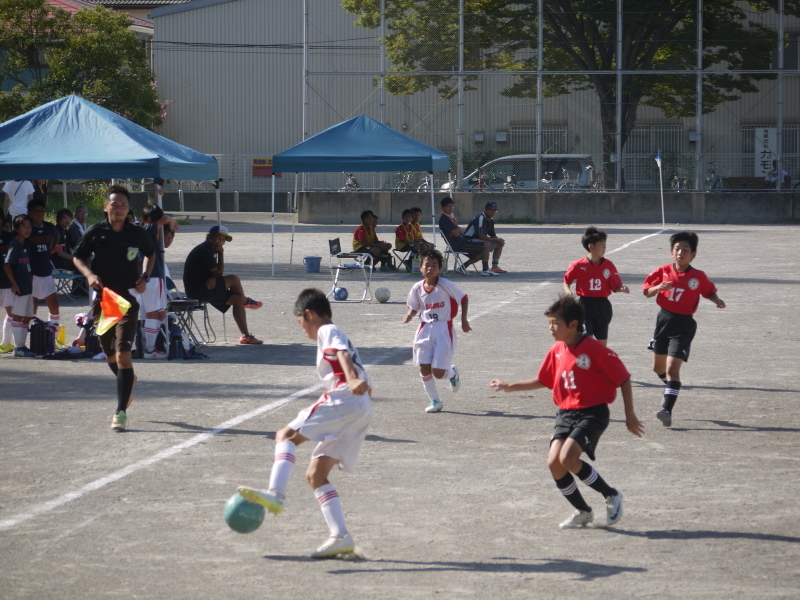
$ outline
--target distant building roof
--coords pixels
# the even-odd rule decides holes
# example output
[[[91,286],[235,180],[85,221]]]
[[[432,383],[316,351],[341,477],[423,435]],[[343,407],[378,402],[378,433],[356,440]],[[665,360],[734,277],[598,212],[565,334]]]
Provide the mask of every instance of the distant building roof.
[[[93,2],[85,0],[47,0],[48,5],[56,8],[60,8],[74,14],[77,11],[83,9],[93,9],[99,4],[107,4],[104,2]],[[152,21],[128,15],[132,26],[142,28],[153,29],[153,25]],[[186,0],[162,0],[162,4],[173,3]]]
[[[90,3],[95,4],[99,4],[108,7],[145,8],[153,8],[163,6],[173,5],[187,2],[190,0],[89,0]]]

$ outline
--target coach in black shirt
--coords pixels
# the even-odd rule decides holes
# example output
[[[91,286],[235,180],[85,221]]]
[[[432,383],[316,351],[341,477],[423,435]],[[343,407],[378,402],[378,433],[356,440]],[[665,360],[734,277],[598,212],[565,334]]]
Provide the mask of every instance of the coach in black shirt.
[[[116,292],[130,302],[131,306],[121,320],[99,338],[100,343],[110,368],[117,378],[118,407],[112,422],[112,429],[124,432],[127,419],[126,411],[132,400],[132,392],[135,381],[131,351],[138,323],[139,305],[131,290],[140,293],[144,292],[154,261],[154,248],[150,237],[143,228],[129,223],[127,217],[129,210],[129,191],[122,185],[113,185],[106,191],[104,207],[106,219],[92,226],[80,240],[74,251],[74,262],[76,267],[87,279],[88,284],[99,292],[104,286]],[[145,257],[140,275],[137,257],[139,252]],[[99,302],[94,305],[95,322],[100,316]]]
[[[244,308],[255,309],[261,308],[263,303],[246,296],[241,281],[237,275],[225,275],[224,249],[225,243],[233,240],[225,226],[212,226],[207,235],[206,240],[191,250],[185,261],[183,276],[185,291],[190,298],[207,302],[224,313],[232,306],[234,319],[241,332],[239,344],[263,344],[249,332]]]

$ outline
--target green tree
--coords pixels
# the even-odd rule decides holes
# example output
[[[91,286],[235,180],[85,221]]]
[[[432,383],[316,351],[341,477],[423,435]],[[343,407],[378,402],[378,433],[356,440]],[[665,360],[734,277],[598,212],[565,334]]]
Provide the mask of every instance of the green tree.
[[[0,94],[0,120],[5,120],[52,100],[72,94],[80,95],[145,127],[152,128],[162,123],[162,107],[158,100],[155,84],[142,43],[130,29],[128,16],[99,7],[81,10],[72,16],[63,10],[50,8],[43,0],[0,0],[0,22],[5,23],[0,33],[0,48],[4,51],[0,60],[0,77],[17,83],[12,91]]]
[[[688,75],[622,75],[622,143],[623,149],[635,122],[639,104],[660,108],[667,117],[695,115],[696,79],[690,72],[696,65],[696,0],[623,0],[622,69],[627,71],[686,70]],[[543,70],[562,72],[543,77],[542,95],[547,98],[589,89],[598,94],[603,136],[603,163],[608,162],[616,147],[617,53],[617,4],[615,0],[543,0]],[[729,71],[769,69],[776,34],[763,25],[749,20],[741,2],[734,0],[706,0],[703,13],[704,69],[720,68],[703,78],[702,111],[708,113],[721,103],[739,98],[742,93],[758,91],[753,80],[774,77],[768,74],[737,74]],[[465,71],[502,70],[510,72],[537,70],[538,1],[465,0]],[[458,64],[458,0],[386,0],[387,56],[396,71],[454,71]],[[387,77],[387,91],[396,94],[410,94],[434,87],[444,99],[455,95],[458,80],[452,75],[394,75]],[[358,15],[357,24],[369,28],[380,26],[380,0],[342,0],[345,10]],[[501,94],[511,97],[537,98],[537,76],[520,74]],[[752,10],[762,12],[775,9],[778,0],[746,0]],[[785,0],[787,14],[799,14],[798,0]],[[466,89],[473,89],[478,76],[466,76]],[[581,70],[590,74],[568,73]]]

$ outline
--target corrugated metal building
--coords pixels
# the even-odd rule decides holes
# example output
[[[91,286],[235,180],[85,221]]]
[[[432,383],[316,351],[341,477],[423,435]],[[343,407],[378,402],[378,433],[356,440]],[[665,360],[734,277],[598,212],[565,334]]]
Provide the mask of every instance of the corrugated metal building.
[[[267,179],[253,178],[253,159],[269,157],[338,122],[363,113],[455,156],[459,121],[457,99],[441,99],[434,89],[408,96],[383,94],[380,83],[381,60],[380,31],[359,28],[337,0],[197,0],[151,11],[155,29],[153,57],[160,98],[171,103],[160,133],[195,149],[219,156],[226,190],[254,191],[267,190]],[[698,170],[711,163],[724,176],[753,176],[757,130],[775,128],[780,97],[776,80],[758,82],[759,92],[720,105],[704,119],[701,151],[696,153],[695,118],[667,118],[658,110],[640,105],[635,126],[622,156],[628,189],[658,187],[653,157],[658,148],[666,158],[664,178],[679,170],[692,182]],[[473,85],[478,88],[465,94],[463,118],[463,168],[468,169],[494,156],[535,151],[536,100],[504,97],[499,92],[515,80],[509,73],[485,73]],[[597,94],[585,91],[543,100],[543,152],[591,154],[600,169],[602,146]],[[789,39],[783,83],[783,166],[795,178],[800,168],[800,81],[797,70],[800,22],[787,18],[783,24]],[[359,179],[366,188],[393,188],[399,174],[360,174]],[[340,187],[344,180],[342,174],[307,176],[307,187]],[[304,128],[304,35],[307,30],[307,92]],[[760,17],[765,24],[778,29],[774,15]],[[308,6],[307,29],[303,7]]]

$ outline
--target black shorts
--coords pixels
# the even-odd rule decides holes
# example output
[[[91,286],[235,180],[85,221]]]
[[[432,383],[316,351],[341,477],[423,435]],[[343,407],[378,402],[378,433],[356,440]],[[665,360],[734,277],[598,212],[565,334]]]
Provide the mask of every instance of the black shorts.
[[[98,338],[103,353],[107,356],[112,356],[119,352],[131,352],[136,333],[138,327],[139,305],[135,299],[130,299],[131,306],[123,317],[118,321],[111,328]],[[99,319],[101,311],[100,304],[98,301],[93,310],[93,316],[96,324]]]
[[[453,250],[460,252],[466,252],[471,259],[483,253],[484,241],[477,238],[471,238],[463,236],[459,236],[461,237],[449,238],[448,239]]]
[[[573,438],[578,443],[591,460],[595,461],[595,451],[600,438],[610,423],[610,412],[608,404],[601,404],[596,406],[584,409],[566,410],[560,409],[557,414],[551,443],[557,439]]]
[[[584,309],[585,317],[585,331],[587,335],[593,336],[598,340],[608,340],[609,325],[613,315],[612,305],[607,297],[589,297],[579,296],[578,299]]]
[[[658,313],[655,329],[651,343],[651,348],[656,355],[666,355],[682,359],[684,362],[688,361],[691,345],[696,332],[697,326],[696,322],[692,315],[684,315],[670,312],[663,309]]]
[[[230,307],[228,301],[233,293],[226,285],[224,275],[217,278],[215,287],[212,290],[205,287],[189,290],[187,288],[186,293],[189,298],[206,302],[224,314]]]

